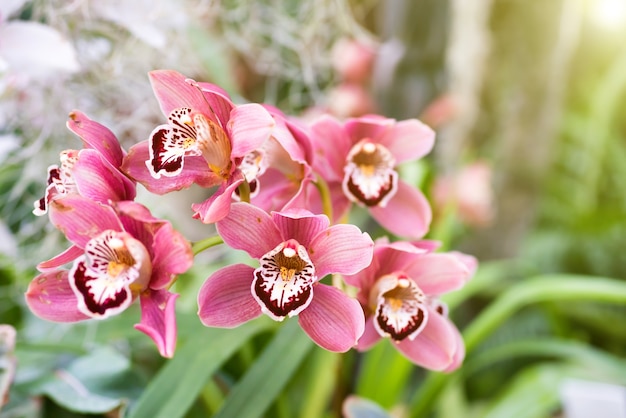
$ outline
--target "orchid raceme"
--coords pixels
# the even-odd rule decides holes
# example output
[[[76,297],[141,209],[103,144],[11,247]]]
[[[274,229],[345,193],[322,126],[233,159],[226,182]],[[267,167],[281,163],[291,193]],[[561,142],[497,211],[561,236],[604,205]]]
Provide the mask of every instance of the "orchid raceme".
[[[92,199],[99,202],[106,203],[110,201],[133,200],[135,196],[135,184],[120,171],[121,164],[125,153],[114,134],[106,127],[90,119],[79,111],[75,110],[70,113],[67,127],[82,139],[85,148],[78,150],[65,150],[60,153],[60,165],[51,165],[48,169],[47,186],[44,197],[35,202],[33,213],[39,216],[47,213],[51,201],[69,195],[78,194]]]
[[[204,187],[219,186],[218,190],[206,201],[192,206],[196,217],[205,223],[212,223],[227,215],[234,192],[245,182],[253,182],[262,170],[260,148],[271,136],[275,123],[271,115],[260,104],[235,105],[221,88],[208,83],[198,83],[173,70],[158,70],[150,73],[150,80],[162,110],[168,119],[168,123],[156,127],[150,135],[149,139],[132,147],[124,163],[124,170],[152,192],[162,194],[186,188],[195,183]]]
[[[476,267],[476,261],[473,257],[459,253],[435,253],[430,250],[431,244],[424,245],[401,242],[390,243],[385,240],[377,240],[371,265],[357,274],[344,276],[347,283],[359,288],[358,297],[366,313],[366,322],[365,331],[358,344],[358,350],[367,350],[383,337],[392,339],[395,346],[403,355],[416,364],[433,370],[452,371],[460,365],[464,357],[464,346],[463,341],[457,329],[447,317],[447,307],[437,298],[442,294],[458,289],[470,278]]]
[[[153,217],[144,205],[129,201],[115,202],[110,206],[79,196],[69,196],[53,201],[50,216],[52,223],[60,229],[73,244],[67,251],[52,259],[38,265],[42,273],[33,279],[26,294],[26,300],[31,310],[39,317],[58,322],[70,322],[87,319],[103,319],[122,313],[135,299],[140,298],[142,312],[141,323],[135,327],[152,338],[163,356],[172,357],[176,341],[176,328],[174,306],[177,295],[168,291],[176,276],[188,270],[194,259],[189,243],[166,221]],[[70,270],[60,269],[62,265],[70,262],[74,263]]]
[[[364,321],[363,312],[357,301],[344,294],[341,290],[319,282],[326,275],[335,273],[353,274],[368,266],[372,258],[373,242],[367,233],[363,233],[354,225],[331,225],[325,215],[315,215],[303,209],[269,213],[247,203],[234,203],[228,216],[217,223],[218,232],[230,247],[243,250],[259,261],[259,267],[255,268],[242,264],[228,266],[213,273],[203,285],[198,295],[199,317],[204,325],[215,327],[235,327],[264,313],[278,322],[298,314],[300,325],[313,341],[329,351],[344,352],[354,346],[363,331]]]
[[[346,215],[353,203],[366,207],[379,224],[392,233],[405,238],[416,239],[423,237],[428,230],[432,215],[430,205],[420,190],[399,179],[397,165],[419,159],[431,151],[434,143],[434,131],[416,119],[398,121],[374,115],[349,119],[344,124],[331,116],[323,116],[311,125],[311,136],[315,149],[314,169],[325,179],[329,186],[335,211],[335,221]]]

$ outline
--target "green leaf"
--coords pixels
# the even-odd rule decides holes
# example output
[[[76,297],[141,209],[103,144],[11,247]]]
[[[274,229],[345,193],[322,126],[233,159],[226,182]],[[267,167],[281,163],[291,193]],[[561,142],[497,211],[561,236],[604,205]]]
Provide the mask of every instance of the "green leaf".
[[[562,380],[569,374],[570,368],[562,365],[544,364],[524,370],[517,374],[514,379],[506,388],[504,393],[488,411],[484,418],[503,418],[507,417],[526,418],[539,418],[550,417],[559,407],[559,391]]]
[[[60,405],[69,410],[86,413],[102,413],[110,411],[125,403],[126,399],[110,389],[130,368],[130,363],[127,358],[108,347],[98,349],[87,355],[78,358],[69,364],[68,368],[59,368],[42,382],[35,392],[47,395]]]
[[[280,330],[241,380],[237,383],[216,415],[215,418],[250,418],[261,417],[275,399],[292,376],[311,348],[313,343],[300,328],[297,320],[289,320]]]
[[[183,417],[196,399],[209,378],[239,347],[255,334],[267,328],[270,322],[262,318],[242,325],[235,330],[211,328],[204,329],[195,335],[176,351],[175,357],[167,362],[150,383],[136,404],[131,408],[128,418],[170,418]]]
[[[363,354],[363,359],[356,392],[359,396],[370,399],[385,408],[389,408],[398,403],[402,395],[412,371],[415,370],[415,366],[400,354],[390,341],[381,341],[369,351]]]
[[[601,277],[560,274],[537,276],[511,287],[490,305],[464,330],[463,334],[468,354],[472,351],[494,331],[516,312],[523,307],[533,303],[567,301],[593,301],[597,302],[622,304],[626,303],[626,285],[623,281]],[[427,378],[413,398],[411,405],[411,417],[424,417],[431,408],[438,395],[452,376],[456,374],[430,373]]]

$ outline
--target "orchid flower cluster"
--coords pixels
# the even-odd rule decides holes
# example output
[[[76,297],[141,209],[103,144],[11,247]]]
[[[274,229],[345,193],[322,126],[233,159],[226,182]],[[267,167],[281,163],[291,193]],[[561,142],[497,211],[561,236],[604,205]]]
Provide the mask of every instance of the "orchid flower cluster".
[[[477,268],[474,257],[456,252],[437,252],[437,242],[422,240],[431,223],[431,208],[422,192],[399,177],[398,164],[415,161],[429,153],[434,144],[434,131],[416,119],[398,121],[373,114],[341,121],[327,114],[308,124],[273,107],[255,103],[236,105],[225,91],[212,84],[191,80],[174,70],[155,70],[148,75],[165,119],[142,141],[125,151],[111,131],[78,111],[71,112],[67,127],[83,141],[83,149],[61,151],[59,165],[50,166],[44,197],[35,203],[35,215],[48,214],[51,223],[66,235],[71,247],[37,267],[41,272],[31,283],[25,297],[30,308],[39,317],[60,323],[105,318],[120,314],[139,298],[142,320],[135,327],[152,338],[162,356],[172,357],[176,346],[175,294],[169,290],[176,280],[194,264],[191,243],[166,220],[155,218],[145,206],[135,201],[137,182],[158,196],[195,185],[207,188],[207,200],[192,205],[194,219],[215,226],[220,240],[231,248],[245,251],[256,263],[229,265],[212,273],[198,291],[198,317],[205,326],[233,328],[264,314],[277,321],[296,316],[302,329],[317,345],[334,352],[370,349],[380,338],[390,338],[396,348],[411,361],[428,369],[448,371],[458,368],[464,357],[464,343],[439,296],[463,286]],[[365,207],[373,219],[396,238],[373,239],[347,220],[352,205]]]

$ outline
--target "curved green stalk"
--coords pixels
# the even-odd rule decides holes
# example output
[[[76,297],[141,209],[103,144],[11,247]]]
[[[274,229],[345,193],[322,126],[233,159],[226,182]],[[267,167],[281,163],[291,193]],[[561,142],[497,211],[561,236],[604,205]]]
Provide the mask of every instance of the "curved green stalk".
[[[323,212],[332,222],[333,218],[333,208],[331,199],[330,192],[328,185],[322,177],[318,175],[317,179],[314,183],[320,194],[322,202]]]
[[[556,274],[539,276],[520,283],[510,288],[487,307],[463,332],[467,354],[475,348],[512,315],[524,306],[535,303],[577,300],[591,301],[607,303],[626,303],[626,282],[607,278],[575,275]],[[411,417],[423,417],[430,411],[441,390],[445,387],[448,380],[459,372],[449,374],[437,373],[430,373],[411,402]]]
[[[218,236],[212,236],[192,244],[192,249],[194,256],[207,249],[217,245],[223,244],[224,242],[221,237],[222,236],[216,235]]]

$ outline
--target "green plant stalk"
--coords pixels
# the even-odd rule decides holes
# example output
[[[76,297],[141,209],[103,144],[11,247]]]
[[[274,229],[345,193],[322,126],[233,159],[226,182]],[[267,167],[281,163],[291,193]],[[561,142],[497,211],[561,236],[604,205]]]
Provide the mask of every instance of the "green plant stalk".
[[[493,302],[467,327],[463,333],[467,353],[469,353],[483,341],[496,329],[518,310],[526,305],[543,302],[553,302],[575,300],[595,301],[605,303],[626,303],[626,283],[614,279],[575,275],[555,274],[549,275],[537,276],[512,287]],[[440,392],[449,380],[460,371],[451,374],[435,373],[430,373],[411,401],[411,417],[423,417],[430,411]]]
[[[328,185],[322,177],[318,175],[316,180],[314,183],[320,194],[322,202],[323,212],[332,222],[333,218],[333,210],[332,201],[330,195],[330,190]]]
[[[219,236],[213,236],[196,242],[192,244],[192,249],[194,256],[207,249],[224,243],[221,237]]]

